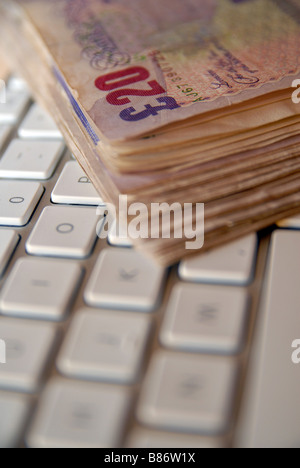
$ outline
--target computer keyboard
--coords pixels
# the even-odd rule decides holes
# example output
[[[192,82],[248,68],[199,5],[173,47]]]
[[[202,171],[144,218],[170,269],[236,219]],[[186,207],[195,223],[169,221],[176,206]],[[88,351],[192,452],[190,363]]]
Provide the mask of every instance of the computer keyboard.
[[[299,307],[300,303],[300,215],[286,220],[265,231],[247,237],[169,268],[164,269],[133,249],[130,239],[121,239],[112,232],[106,240],[97,237],[97,206],[105,204],[65,145],[61,134],[48,114],[33,101],[25,84],[15,76],[8,81],[7,102],[0,105],[0,335],[6,347],[6,364],[0,364],[0,447],[100,447],[149,448],[300,447],[299,405],[300,367],[292,362],[292,342],[300,337]]]

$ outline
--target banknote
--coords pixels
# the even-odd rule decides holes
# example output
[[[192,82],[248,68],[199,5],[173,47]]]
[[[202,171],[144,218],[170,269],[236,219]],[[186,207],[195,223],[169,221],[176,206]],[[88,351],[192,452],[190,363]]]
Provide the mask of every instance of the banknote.
[[[294,76],[300,73],[300,0],[175,0],[65,0],[17,0],[24,8],[47,47],[47,58],[52,63],[53,73],[82,112],[86,112],[92,123],[83,122],[95,144],[99,141],[95,134],[109,142],[132,139],[169,124],[278,90],[290,87]]]

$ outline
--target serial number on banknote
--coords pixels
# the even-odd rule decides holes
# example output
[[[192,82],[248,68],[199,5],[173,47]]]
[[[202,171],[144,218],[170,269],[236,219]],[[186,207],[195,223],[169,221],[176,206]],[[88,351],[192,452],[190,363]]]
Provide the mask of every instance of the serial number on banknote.
[[[106,92],[106,101],[113,106],[121,106],[132,103],[131,96],[146,97],[166,94],[166,90],[155,80],[149,80],[150,76],[150,72],[144,67],[135,66],[109,73],[99,77],[95,81],[95,86],[100,90]],[[162,96],[155,99],[159,105],[154,106],[149,103],[144,104],[144,109],[138,109],[132,106],[122,110],[119,115],[123,121],[133,122],[145,119],[151,116],[156,116],[159,112],[176,109],[180,107],[174,98],[169,96]],[[140,82],[146,82],[149,89],[141,88],[129,88],[129,86]]]
[[[176,83],[183,81],[183,78],[180,76],[178,74],[170,64],[162,53],[161,51],[155,50],[148,55],[157,63],[161,70],[167,78],[171,79],[171,82]],[[194,103],[203,101],[209,98],[204,99],[195,89],[188,84],[178,84],[177,87],[187,97],[196,98],[192,102]]]

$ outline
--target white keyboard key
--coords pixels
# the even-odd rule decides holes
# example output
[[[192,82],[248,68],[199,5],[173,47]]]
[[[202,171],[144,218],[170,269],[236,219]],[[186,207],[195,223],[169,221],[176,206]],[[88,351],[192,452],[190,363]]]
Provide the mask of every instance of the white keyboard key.
[[[285,219],[277,223],[278,226],[284,228],[289,228],[300,229],[300,215],[295,215],[295,216]]]
[[[69,161],[65,166],[52,193],[51,197],[52,203],[63,204],[86,205],[103,205],[103,201],[90,181],[76,161]]]
[[[107,249],[102,252],[85,291],[85,300],[89,305],[94,306],[131,310],[151,311],[155,308],[158,302],[160,292],[164,282],[165,270],[136,251],[125,249]]]
[[[57,321],[62,320],[67,312],[82,275],[81,269],[79,265],[63,261],[48,259],[44,259],[30,258],[26,257],[17,262],[5,283],[0,295],[0,309],[3,314],[6,315]]]
[[[129,383],[135,380],[138,374],[150,329],[150,322],[148,317],[124,312],[85,311],[80,313],[74,320],[58,359],[58,367],[60,371],[70,377],[97,380],[115,381],[125,383]]]
[[[111,229],[108,235],[108,239],[109,243],[113,246],[120,247],[125,247],[129,248],[133,246],[133,244],[129,237],[121,237],[118,232],[117,226],[116,225],[116,221],[114,221],[112,225]]]
[[[21,321],[1,318],[0,325],[1,338],[6,342],[6,364],[0,366],[0,388],[5,389],[11,389],[23,392],[35,392],[38,388],[42,377],[46,369],[54,342],[55,338],[55,330],[52,325],[33,322]]]
[[[10,144],[0,161],[0,178],[27,179],[34,179],[47,180],[52,176],[65,148],[64,144],[60,141],[30,141],[15,139]]]
[[[96,210],[91,208],[54,206],[48,206],[43,211],[26,244],[27,252],[34,255],[63,257],[68,258],[86,258],[91,252],[97,238],[96,228],[97,224]]]
[[[256,234],[253,234],[208,252],[187,260],[182,261],[179,268],[179,275],[183,280],[199,282],[207,282],[229,284],[246,284],[250,282],[252,278],[256,255],[257,245],[257,239]]]
[[[5,145],[7,141],[9,136],[10,136],[12,130],[12,126],[6,125],[1,125],[0,128],[0,152],[4,146]]]
[[[26,83],[23,79],[16,75],[12,75],[14,76],[11,76],[8,82],[8,90],[9,90],[16,93],[25,92],[29,92],[28,87]]]
[[[1,392],[0,395],[0,448],[18,448],[22,441],[21,439],[26,424],[29,411],[29,406],[26,398],[11,394]]]
[[[300,366],[293,362],[292,355],[298,351],[292,347],[294,341],[300,339],[300,322],[299,318],[300,302],[300,290],[299,286],[300,268],[300,231],[279,230],[273,233],[267,270],[267,279],[259,312],[252,346],[253,350],[246,382],[240,422],[237,433],[237,445],[242,447],[257,448],[300,448],[300,411],[299,400],[300,378]]]
[[[35,103],[31,108],[27,114],[19,129],[18,133],[20,138],[25,139],[62,139],[62,135],[52,118],[45,110]]]
[[[32,448],[106,448],[119,446],[128,409],[128,399],[127,392],[122,388],[74,382],[57,379],[49,384],[43,396],[39,409],[27,438],[28,446]]]
[[[26,111],[29,105],[30,100],[27,92],[18,93],[7,90],[6,95],[6,103],[1,103],[0,108],[0,123],[14,124],[18,122],[22,118]]]
[[[244,335],[247,313],[247,292],[242,288],[226,286],[219,286],[188,284],[178,284],[173,290],[161,330],[161,341],[167,347],[196,352],[204,352],[232,354],[240,351]]]
[[[5,270],[9,260],[11,257],[16,247],[19,240],[19,236],[13,231],[0,229],[0,277],[1,277]]]
[[[44,189],[42,185],[36,182],[10,181],[0,180],[0,225],[5,226],[11,226],[20,227],[26,225],[30,219],[43,193]]]
[[[227,359],[189,355],[179,355],[168,353],[158,353],[152,360],[148,373],[144,382],[137,415],[140,422],[154,427],[169,430],[196,432],[206,435],[217,434],[226,430],[231,414],[235,383],[235,366],[231,360]]]
[[[179,434],[145,429],[140,427],[134,430],[130,435],[129,441],[126,446],[128,448],[170,448],[178,449],[179,448],[188,448],[211,449],[224,448],[225,446],[224,442],[220,439],[216,437],[205,437],[194,435]],[[183,461],[183,457],[181,455],[181,461]],[[188,457],[185,461],[189,461]]]

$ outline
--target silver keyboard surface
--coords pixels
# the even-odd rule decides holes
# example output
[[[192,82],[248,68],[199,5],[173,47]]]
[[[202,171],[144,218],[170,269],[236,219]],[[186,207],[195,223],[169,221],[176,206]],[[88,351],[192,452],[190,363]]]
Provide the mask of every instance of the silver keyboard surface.
[[[98,239],[96,207],[105,204],[66,147],[59,131],[48,114],[33,102],[25,84],[14,76],[8,83],[7,102],[0,105],[0,344],[5,347],[5,363],[0,363],[0,447],[111,447],[142,448],[300,447],[299,404],[300,378],[300,349],[300,216],[283,221],[278,225],[165,270],[136,252],[129,241],[111,235],[108,240]]]

